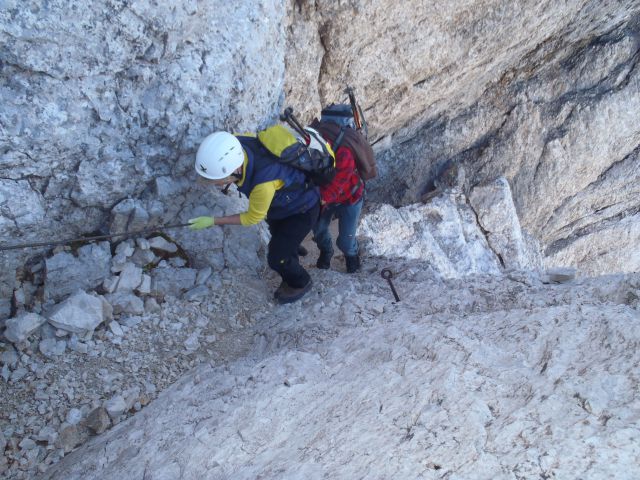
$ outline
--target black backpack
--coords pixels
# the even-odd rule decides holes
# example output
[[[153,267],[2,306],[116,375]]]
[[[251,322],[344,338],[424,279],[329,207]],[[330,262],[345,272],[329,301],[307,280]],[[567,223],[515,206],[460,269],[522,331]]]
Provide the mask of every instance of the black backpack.
[[[336,173],[334,152],[329,144],[318,131],[308,127],[303,129],[306,138],[300,138],[284,126],[277,124],[257,133],[257,137],[260,142],[279,162],[290,166],[304,172],[308,179],[312,184],[320,187],[329,184],[334,178]]]

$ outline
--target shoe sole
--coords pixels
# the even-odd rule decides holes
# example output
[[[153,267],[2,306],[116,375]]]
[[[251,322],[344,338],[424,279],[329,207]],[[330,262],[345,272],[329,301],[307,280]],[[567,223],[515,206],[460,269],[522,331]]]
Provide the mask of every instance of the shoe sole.
[[[301,292],[294,296],[288,297],[277,297],[276,299],[279,304],[287,304],[292,303],[300,299],[307,293],[308,293],[311,288],[312,284],[312,281],[308,281],[310,282],[304,288]]]

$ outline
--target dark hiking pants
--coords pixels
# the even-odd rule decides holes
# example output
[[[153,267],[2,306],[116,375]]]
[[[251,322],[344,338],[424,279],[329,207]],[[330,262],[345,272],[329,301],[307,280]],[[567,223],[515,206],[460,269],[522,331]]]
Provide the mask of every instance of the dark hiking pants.
[[[298,247],[314,226],[319,216],[319,202],[314,207],[303,213],[276,220],[267,220],[271,235],[271,239],[268,246],[268,263],[271,268],[278,273],[289,286],[296,288],[303,288],[310,280],[309,273],[299,264]]]

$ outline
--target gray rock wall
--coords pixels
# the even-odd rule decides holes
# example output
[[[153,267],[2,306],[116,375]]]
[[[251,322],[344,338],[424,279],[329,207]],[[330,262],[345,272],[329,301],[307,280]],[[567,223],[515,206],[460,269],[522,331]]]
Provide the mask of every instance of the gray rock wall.
[[[247,130],[274,118],[282,91],[286,42],[283,1],[232,2],[110,1],[87,2],[57,0],[4,2],[0,14],[0,237],[2,244],[69,238],[106,228],[112,207],[127,198],[157,191],[154,179],[165,176],[193,180],[192,165],[194,150],[201,139],[215,129]],[[2,278],[0,282],[1,310],[8,310],[7,300],[15,284],[12,272],[38,250],[2,252]],[[156,215],[154,222],[171,221],[181,208],[180,198],[172,197]],[[217,203],[214,197],[202,203],[212,209]]]
[[[566,45],[567,38],[559,37],[537,45],[521,60],[503,72],[499,80],[485,85],[486,91],[470,106],[441,113],[435,108],[425,126],[407,142],[398,142],[380,154],[382,178],[371,185],[375,198],[391,198],[397,205],[415,202],[433,186],[434,177],[445,162],[456,162],[466,165],[468,188],[504,175],[509,179],[522,226],[540,240],[549,265],[558,262],[577,266],[587,273],[598,274],[615,271],[637,271],[639,267],[637,228],[623,229],[623,235],[609,235],[612,225],[624,220],[629,227],[640,207],[638,191],[640,132],[637,113],[640,102],[640,75],[637,68],[639,52],[637,17],[626,23],[600,25],[589,16],[576,16],[569,27],[569,38],[581,31],[587,36],[574,44]],[[625,261],[602,261],[602,257],[611,259],[624,256]],[[589,244],[588,250],[574,242]]]

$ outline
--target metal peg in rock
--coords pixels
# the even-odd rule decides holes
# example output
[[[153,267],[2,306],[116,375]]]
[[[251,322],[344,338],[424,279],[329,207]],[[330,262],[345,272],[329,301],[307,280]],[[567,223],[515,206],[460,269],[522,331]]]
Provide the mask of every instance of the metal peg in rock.
[[[392,270],[388,268],[384,268],[381,272],[381,275],[383,279],[387,280],[396,301],[397,302],[401,301],[400,300],[399,296],[392,281],[393,275],[393,274]]]

